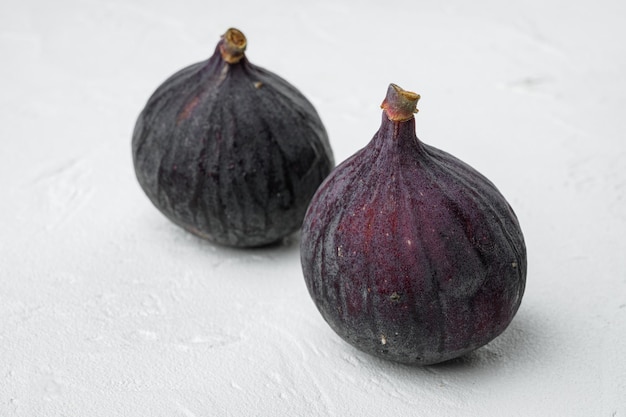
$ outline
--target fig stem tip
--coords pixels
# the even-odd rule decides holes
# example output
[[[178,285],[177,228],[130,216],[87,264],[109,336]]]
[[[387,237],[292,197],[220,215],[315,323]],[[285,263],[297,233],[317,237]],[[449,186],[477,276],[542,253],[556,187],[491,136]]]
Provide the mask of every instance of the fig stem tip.
[[[244,57],[244,53],[247,46],[247,40],[244,34],[239,30],[235,28],[229,28],[222,36],[220,42],[220,52],[224,60],[230,64],[234,64],[240,61]]]
[[[388,88],[386,97],[385,98],[381,105],[390,120],[395,121],[405,121],[414,117],[414,114],[418,112],[417,103],[420,98],[419,94],[405,90],[395,84],[391,83]]]

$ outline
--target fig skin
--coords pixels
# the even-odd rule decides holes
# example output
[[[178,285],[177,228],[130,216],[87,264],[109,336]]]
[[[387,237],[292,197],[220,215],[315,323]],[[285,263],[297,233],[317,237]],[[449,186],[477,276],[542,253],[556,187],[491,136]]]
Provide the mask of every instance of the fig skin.
[[[334,159],[325,128],[316,110],[300,91],[276,74],[250,63],[244,53],[247,43],[245,35],[232,27],[223,35],[209,59],[184,68],[163,82],[151,96],[137,120],[132,139],[132,153],[136,177],[152,203],[170,220],[194,234],[219,244],[237,247],[254,247],[274,243],[298,230],[309,202],[318,186],[334,166]]]
[[[429,365],[459,357],[486,344],[504,331],[519,309],[525,286],[527,262],[523,235],[513,210],[492,182],[464,162],[445,152],[421,142],[416,135],[413,114],[419,95],[407,92],[392,84],[385,100],[381,126],[369,144],[335,168],[320,187],[311,202],[303,223],[301,242],[301,263],[308,290],[321,315],[338,335],[358,349],[381,358],[408,364]],[[412,112],[407,112],[406,100],[412,100]]]

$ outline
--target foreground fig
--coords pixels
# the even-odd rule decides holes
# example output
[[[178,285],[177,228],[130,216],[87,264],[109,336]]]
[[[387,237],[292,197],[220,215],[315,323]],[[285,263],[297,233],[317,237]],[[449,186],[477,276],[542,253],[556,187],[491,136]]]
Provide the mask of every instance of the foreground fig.
[[[296,88],[275,74],[250,63],[244,53],[248,41],[238,29],[229,29],[218,43],[214,53],[208,60],[186,67],[169,78],[153,93],[137,120],[132,140],[133,163],[138,181],[154,205],[173,222],[193,233],[216,243],[235,247],[252,247],[273,243],[299,229],[308,204],[316,189],[334,166],[333,157],[326,131],[314,107]]]
[[[487,343],[504,331],[518,310],[525,287],[526,273],[526,251],[522,232],[512,208],[492,183],[471,167],[449,154],[423,143],[416,136],[414,115],[419,96],[391,84],[384,102],[381,127],[369,144],[337,167],[322,184],[313,198],[304,220],[301,241],[301,259],[304,276],[310,295],[324,318],[336,333],[358,349],[379,357],[403,363],[428,365],[459,357]]]

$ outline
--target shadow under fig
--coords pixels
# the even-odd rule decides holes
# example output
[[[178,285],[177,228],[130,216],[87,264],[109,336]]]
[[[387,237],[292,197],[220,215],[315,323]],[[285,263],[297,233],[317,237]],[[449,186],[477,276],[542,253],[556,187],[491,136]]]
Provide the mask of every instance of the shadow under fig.
[[[174,224],[169,224],[170,232],[176,240],[183,241],[202,250],[207,250],[220,256],[227,258],[245,258],[253,256],[262,256],[266,255],[273,259],[277,256],[283,255],[290,256],[295,252],[299,252],[300,236],[300,232],[298,231],[276,241],[264,245],[249,247],[240,247],[224,245],[216,243],[197,235]]]

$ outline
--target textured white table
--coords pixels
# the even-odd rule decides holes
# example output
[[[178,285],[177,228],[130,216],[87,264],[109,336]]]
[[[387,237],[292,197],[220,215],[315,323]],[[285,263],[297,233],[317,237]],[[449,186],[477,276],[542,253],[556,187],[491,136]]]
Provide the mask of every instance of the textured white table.
[[[285,1],[68,1],[5,0],[0,6],[0,300],[0,417],[279,416],[626,416],[626,122],[626,3],[615,1],[440,2],[438,6],[421,5],[419,1],[371,2],[324,0],[301,4]],[[216,247],[179,230],[154,209],[135,181],[130,154],[130,136],[138,113],[156,86],[177,69],[208,57],[221,34],[232,25],[248,35],[250,60],[287,78],[313,101],[327,126],[338,163],[366,144],[379,126],[381,102],[390,81],[422,94],[417,121],[418,137],[467,161],[494,181],[515,208],[524,230],[529,254],[528,284],[522,307],[508,330],[492,343],[461,360],[425,368],[413,368],[373,359],[341,342],[320,317],[307,293],[300,270],[297,235],[278,248],[244,251]]]

